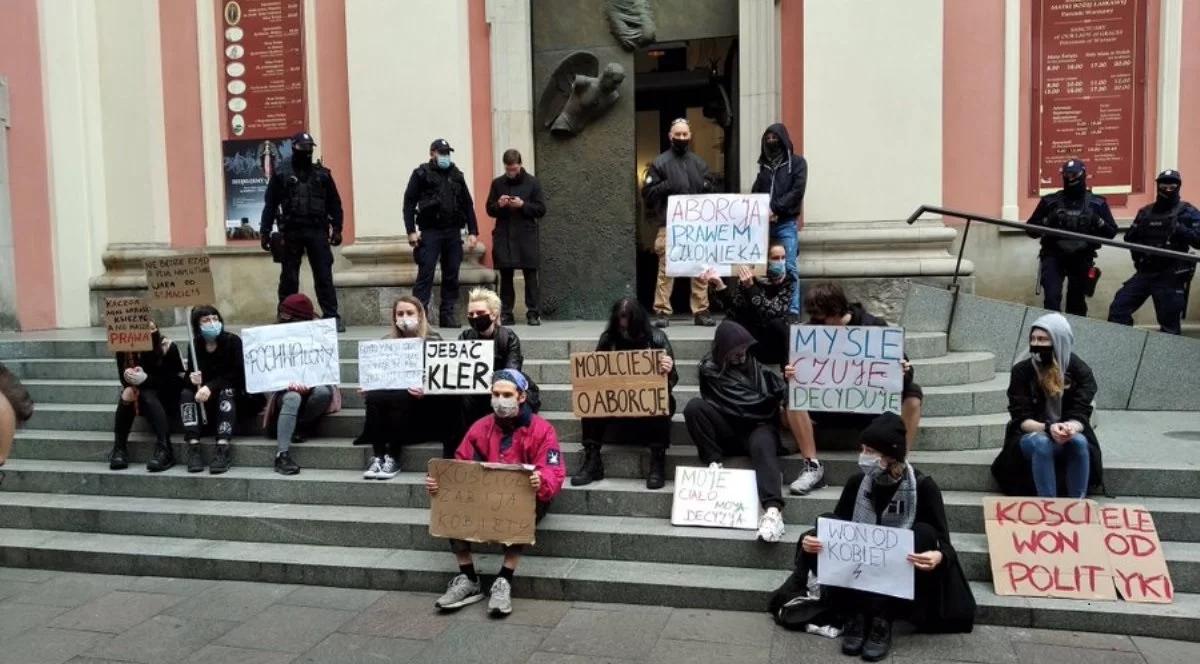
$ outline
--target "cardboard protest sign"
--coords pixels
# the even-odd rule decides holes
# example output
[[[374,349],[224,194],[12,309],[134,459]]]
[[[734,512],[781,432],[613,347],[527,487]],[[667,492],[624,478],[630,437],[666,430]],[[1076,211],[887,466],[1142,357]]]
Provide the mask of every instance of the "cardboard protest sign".
[[[335,318],[247,328],[242,331],[243,353],[247,393],[268,393],[286,389],[293,382],[310,387],[322,385],[337,385],[340,381],[339,349]]]
[[[698,526],[754,530],[758,528],[759,506],[755,471],[743,469],[719,469],[696,467],[676,467],[671,523],[678,526]]]
[[[904,329],[895,327],[792,325],[789,336],[789,363],[796,368],[795,376],[789,385],[789,408],[793,410],[850,412],[865,413],[900,412],[903,385]]]
[[[1104,532],[1104,544],[1112,570],[1117,591],[1126,601],[1152,603],[1173,603],[1174,591],[1162,548],[1151,514],[1141,505],[1104,504],[1098,508],[1100,525]]]
[[[167,309],[175,307],[214,304],[216,299],[208,255],[187,255],[148,259],[144,262],[151,306],[160,309]]]
[[[1099,524],[1099,513],[1095,501],[1014,497],[990,497],[983,499],[986,533],[995,592],[999,595],[1037,596],[1097,600],[1115,600],[1116,594],[1108,556],[1103,544],[1103,530]]]
[[[430,534],[435,537],[456,539],[479,543],[498,542],[506,545],[535,543],[536,511],[536,494],[530,483],[531,467],[440,459],[431,459],[428,463],[428,472],[439,484],[438,494],[430,499]]]
[[[445,394],[480,394],[489,393],[494,357],[494,340],[459,340],[455,341],[426,341],[424,345],[425,393],[430,395]]]
[[[819,580],[821,584],[855,589],[912,600],[914,596],[914,566],[906,559],[914,550],[913,530],[905,528],[897,528],[825,518],[819,518],[817,522],[817,536],[823,546],[818,558]]]
[[[732,276],[736,265],[765,265],[767,253],[769,208],[769,194],[720,193],[722,194],[680,195],[669,197],[666,212],[666,272],[668,276],[696,277],[712,267],[722,276]]]
[[[659,349],[625,351],[574,353],[570,356],[573,411],[576,417],[637,417],[668,416],[670,412],[667,376],[657,371],[664,351]]]
[[[122,297],[120,298],[105,298],[105,307],[104,311],[108,350],[112,353],[130,351],[149,351],[153,349],[150,312],[148,305],[142,299],[135,297]]]
[[[359,378],[360,387],[363,391],[417,388],[423,387],[424,375],[424,340],[417,338],[410,339],[393,339],[366,341],[360,341],[358,346]]]

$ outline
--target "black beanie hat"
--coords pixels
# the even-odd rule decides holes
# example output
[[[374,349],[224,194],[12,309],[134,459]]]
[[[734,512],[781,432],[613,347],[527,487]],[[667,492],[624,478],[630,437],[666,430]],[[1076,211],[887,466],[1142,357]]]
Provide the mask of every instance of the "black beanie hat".
[[[888,412],[877,416],[860,434],[860,440],[862,444],[878,452],[882,455],[898,461],[905,461],[907,449],[906,438],[906,428],[902,419],[896,414]]]

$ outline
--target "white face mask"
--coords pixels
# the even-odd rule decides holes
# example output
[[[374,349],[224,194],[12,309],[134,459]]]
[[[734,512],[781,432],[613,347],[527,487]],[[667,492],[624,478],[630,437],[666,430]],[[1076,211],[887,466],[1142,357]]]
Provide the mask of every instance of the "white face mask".
[[[881,468],[881,457],[865,452],[861,452],[858,461],[858,465],[860,469],[865,475]]]
[[[419,326],[419,320],[414,317],[396,317],[396,327],[402,332],[411,332],[416,330]]]
[[[492,407],[497,417],[505,419],[516,417],[519,412],[519,405],[517,397],[492,397],[491,402]]]

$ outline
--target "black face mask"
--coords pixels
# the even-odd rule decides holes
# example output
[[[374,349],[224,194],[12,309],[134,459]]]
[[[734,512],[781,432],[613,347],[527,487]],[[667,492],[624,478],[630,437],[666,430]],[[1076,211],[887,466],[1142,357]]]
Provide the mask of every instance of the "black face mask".
[[[768,140],[765,145],[767,154],[773,157],[777,156],[781,153],[782,149],[780,141],[776,140],[774,141]]]
[[[1030,345],[1030,353],[1040,364],[1048,366],[1054,361],[1054,346]]]
[[[467,318],[472,328],[477,332],[481,334],[487,331],[491,327],[493,322],[490,316],[477,316],[479,317]]]
[[[1086,175],[1081,175],[1073,181],[1069,181],[1064,175],[1063,182],[1063,191],[1069,196],[1073,198],[1081,197],[1086,191]]]
[[[672,139],[671,142],[672,150],[677,154],[681,155],[687,152],[690,144],[690,140],[686,140]]]
[[[305,150],[294,150],[292,156],[292,162],[294,167],[301,169],[311,167],[312,163],[312,152]]]
[[[1173,207],[1180,199],[1180,188],[1176,187],[1173,191],[1166,191],[1160,187],[1156,191],[1156,203],[1161,207]]]

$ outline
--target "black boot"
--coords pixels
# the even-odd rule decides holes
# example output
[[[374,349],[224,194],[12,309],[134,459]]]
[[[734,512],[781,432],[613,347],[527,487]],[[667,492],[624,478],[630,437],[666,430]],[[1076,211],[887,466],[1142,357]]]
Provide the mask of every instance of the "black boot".
[[[649,471],[646,480],[646,485],[647,489],[656,490],[662,488],[665,484],[665,449],[661,448],[653,448],[651,451]]]
[[[600,453],[600,446],[597,444],[592,444],[584,443],[585,457],[582,466],[578,471],[571,479],[572,486],[583,486],[599,480],[604,479],[604,473],[603,464]]]
[[[866,617],[862,614],[856,614],[845,623],[842,635],[842,654],[849,656],[857,656],[862,653],[864,646],[866,623]]]
[[[147,463],[147,470],[150,472],[162,472],[176,465],[172,447],[169,441],[160,441],[156,445],[153,457]]]
[[[128,468],[128,455],[126,442],[122,441],[116,441],[110,455],[110,470],[122,470]]]
[[[892,620],[876,616],[871,622],[870,631],[861,653],[862,659],[869,662],[875,662],[883,660],[888,656],[892,642]]]

